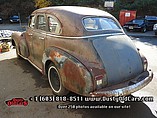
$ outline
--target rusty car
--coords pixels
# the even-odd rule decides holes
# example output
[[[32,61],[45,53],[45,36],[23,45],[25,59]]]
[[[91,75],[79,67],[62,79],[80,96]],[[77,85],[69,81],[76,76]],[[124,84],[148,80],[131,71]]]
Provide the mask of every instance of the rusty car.
[[[80,95],[85,96],[95,97],[104,96],[108,97],[113,96],[124,96],[129,95],[134,92],[139,90],[147,85],[153,78],[153,72],[149,69],[147,69],[148,64],[146,59],[135,46],[130,37],[126,35],[116,18],[107,12],[98,9],[86,7],[74,6],[56,6],[52,7],[41,8],[36,10],[31,14],[28,26],[25,32],[13,32],[12,37],[13,44],[16,48],[17,56],[23,58],[27,60],[33,65],[43,74],[47,76],[52,92],[56,95],[67,95],[70,91]]]

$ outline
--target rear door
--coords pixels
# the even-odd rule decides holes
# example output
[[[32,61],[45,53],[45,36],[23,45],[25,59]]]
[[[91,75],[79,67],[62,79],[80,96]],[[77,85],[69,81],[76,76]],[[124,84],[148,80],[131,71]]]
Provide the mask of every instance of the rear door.
[[[39,68],[42,69],[42,59],[45,48],[46,32],[47,25],[46,22],[46,15],[44,14],[37,14],[36,21],[36,30],[34,30],[33,35],[33,52],[34,52],[33,56],[35,65]]]
[[[33,53],[34,55],[33,50],[33,44],[32,46],[33,40],[33,33],[36,29],[35,28],[35,18],[36,20],[35,14],[32,14],[30,17],[29,23],[26,33],[26,37],[27,43],[29,50],[29,58],[28,56],[29,60],[33,61],[34,60]]]

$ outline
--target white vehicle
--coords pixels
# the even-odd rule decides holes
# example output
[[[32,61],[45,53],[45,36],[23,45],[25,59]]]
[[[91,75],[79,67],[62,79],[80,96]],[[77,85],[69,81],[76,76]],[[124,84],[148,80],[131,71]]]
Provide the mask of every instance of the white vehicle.
[[[154,25],[153,29],[154,31],[156,36],[157,34],[157,23],[155,24]]]

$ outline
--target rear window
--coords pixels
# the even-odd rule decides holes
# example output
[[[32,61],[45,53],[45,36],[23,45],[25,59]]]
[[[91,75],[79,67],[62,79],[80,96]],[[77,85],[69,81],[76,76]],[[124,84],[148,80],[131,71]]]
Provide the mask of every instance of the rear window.
[[[115,30],[120,29],[120,27],[114,20],[110,18],[96,17],[87,17],[89,18],[84,18],[83,21],[84,26],[86,30],[94,31],[93,30],[95,31],[96,30],[100,31],[103,30]]]
[[[30,15],[29,26],[30,28],[34,28],[35,24],[35,16],[33,14],[31,17]]]
[[[135,23],[140,24],[144,23],[144,20],[134,20],[131,22]]]
[[[20,17],[18,16],[13,16],[10,18],[17,19]]]

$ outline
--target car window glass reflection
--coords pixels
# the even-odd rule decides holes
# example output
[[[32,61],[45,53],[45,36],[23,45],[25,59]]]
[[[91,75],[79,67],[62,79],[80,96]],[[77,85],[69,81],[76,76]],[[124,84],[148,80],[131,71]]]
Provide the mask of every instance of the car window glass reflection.
[[[35,16],[31,16],[30,21],[30,26],[29,24],[30,28],[34,28],[35,24]]]
[[[39,15],[37,18],[37,23],[38,21],[37,25],[37,29],[44,30],[45,30],[46,26],[46,21],[44,16],[43,15]]]
[[[55,34],[60,34],[61,30],[60,24],[58,22],[55,18],[49,17],[48,19],[49,31]]]
[[[98,28],[98,26],[96,24],[96,19],[92,18],[88,18],[84,19],[84,24],[86,28],[86,29],[93,30],[97,30]]]
[[[83,21],[84,26],[86,30],[100,30],[98,31],[103,30],[109,30],[120,29],[120,27],[118,25],[113,19],[109,18],[95,17],[91,17],[93,18],[84,18]]]
[[[144,20],[133,20],[133,23],[142,24],[144,23]]]

